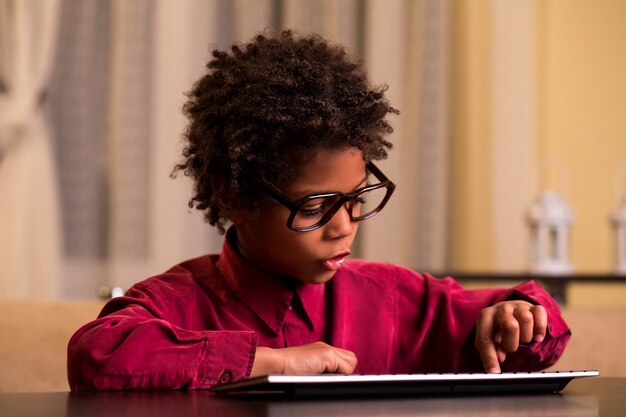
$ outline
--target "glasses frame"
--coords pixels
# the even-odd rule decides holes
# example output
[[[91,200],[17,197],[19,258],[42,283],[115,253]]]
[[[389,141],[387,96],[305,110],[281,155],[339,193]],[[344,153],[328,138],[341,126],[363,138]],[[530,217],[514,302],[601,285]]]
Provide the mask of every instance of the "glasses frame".
[[[365,220],[372,217],[382,210],[389,200],[395,189],[396,185],[383,174],[371,161],[366,164],[367,170],[377,178],[380,182],[376,184],[371,184],[348,193],[334,192],[314,194],[305,196],[296,200],[290,200],[285,196],[274,186],[263,180],[259,180],[255,181],[269,197],[290,210],[290,214],[287,221],[287,227],[291,230],[297,232],[305,232],[315,230],[325,225],[337,212],[342,207],[347,203],[350,203],[347,208],[351,221],[356,222]],[[292,226],[298,212],[303,205],[311,200],[331,197],[339,197],[332,207],[326,212],[318,222],[310,226],[302,227]],[[355,201],[358,196],[363,193],[385,187],[387,192],[381,203],[373,210],[365,215],[353,217],[352,210]]]

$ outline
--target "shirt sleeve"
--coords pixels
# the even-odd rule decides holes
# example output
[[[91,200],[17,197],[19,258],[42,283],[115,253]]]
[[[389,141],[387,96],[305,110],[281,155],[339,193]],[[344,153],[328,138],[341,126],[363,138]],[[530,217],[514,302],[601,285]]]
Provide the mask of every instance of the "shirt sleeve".
[[[480,311],[501,301],[519,299],[541,305],[546,309],[548,317],[548,330],[544,342],[521,346],[516,353],[507,353],[507,358],[501,367],[504,372],[511,371],[521,372],[542,370],[554,364],[563,352],[571,334],[560,313],[559,307],[549,294],[533,280],[509,289],[491,289],[467,290],[451,278],[440,279],[424,274],[410,281],[409,288],[403,288],[399,301],[399,308],[409,311],[411,318],[400,325],[406,330],[400,334],[401,361],[414,364],[410,372],[483,372],[482,362],[474,343],[475,339],[475,323]]]
[[[68,342],[68,378],[71,390],[174,389],[198,389],[207,388],[217,383],[247,378],[251,371],[256,345],[256,337],[253,331],[188,330],[174,324],[168,320],[167,308],[157,300],[147,297],[138,287],[130,290],[126,296],[114,299],[106,305],[98,319],[81,327]]]

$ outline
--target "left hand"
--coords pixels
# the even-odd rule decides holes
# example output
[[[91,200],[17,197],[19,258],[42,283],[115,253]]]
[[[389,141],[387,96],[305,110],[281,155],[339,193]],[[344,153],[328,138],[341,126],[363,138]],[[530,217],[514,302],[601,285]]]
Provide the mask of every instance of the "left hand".
[[[520,344],[540,343],[544,340],[547,329],[547,313],[544,307],[520,300],[501,302],[482,310],[479,314],[476,324],[476,334],[475,345],[480,354],[485,372],[490,373],[501,373],[500,363],[504,362],[507,352],[514,352],[518,350]]]

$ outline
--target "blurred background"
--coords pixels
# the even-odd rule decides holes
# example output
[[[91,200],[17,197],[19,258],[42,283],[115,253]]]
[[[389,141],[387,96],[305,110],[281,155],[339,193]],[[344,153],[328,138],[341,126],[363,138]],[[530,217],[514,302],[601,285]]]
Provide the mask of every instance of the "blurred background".
[[[553,243],[562,237],[565,244],[550,246],[548,255],[562,257],[569,273],[539,282],[560,289],[563,314],[575,335],[555,369],[599,369],[604,376],[625,376],[626,273],[617,274],[617,231],[610,218],[626,195],[626,0],[0,0],[0,325],[0,391],[66,391],[66,343],[77,328],[95,318],[113,287],[125,289],[184,260],[220,250],[223,238],[186,204],[193,193],[188,177],[169,178],[180,157],[185,120],[180,111],[192,84],[200,77],[212,51],[249,40],[261,31],[293,30],[321,33],[363,61],[373,85],[388,85],[387,98],[403,113],[392,118],[394,150],[379,166],[399,187],[384,212],[362,225],[353,255],[402,264],[422,272],[479,277],[462,283],[477,286],[509,286],[509,279],[541,278],[530,255],[535,241],[527,216],[546,190],[559,193],[574,219],[562,229],[544,228]],[[626,270],[626,220],[624,216],[624,265]]]
[[[626,0],[316,0],[0,0],[0,299],[94,299],[100,287],[127,287],[189,258],[220,250],[222,237],[202,219],[201,213],[187,209],[192,187],[186,176],[169,177],[180,157],[185,93],[202,73],[213,49],[226,49],[234,42],[245,42],[261,31],[293,30],[320,33],[363,60],[372,84],[389,86],[387,97],[402,114],[392,118],[394,150],[380,168],[399,186],[393,200],[378,217],[362,225],[356,255],[398,263],[427,273],[528,273],[530,266],[530,230],[526,216],[542,191],[559,191],[576,216],[568,232],[569,258],[576,274],[613,274],[616,258],[616,231],[608,219],[626,193]],[[586,285],[573,295],[572,302],[626,305],[624,284]]]

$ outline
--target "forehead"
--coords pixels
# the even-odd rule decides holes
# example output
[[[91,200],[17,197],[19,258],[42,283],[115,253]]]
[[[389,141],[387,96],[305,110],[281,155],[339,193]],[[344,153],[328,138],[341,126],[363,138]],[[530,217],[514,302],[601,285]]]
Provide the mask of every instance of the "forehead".
[[[365,177],[365,162],[361,151],[354,148],[346,148],[344,149],[322,150],[317,152],[306,162],[296,167],[294,179],[283,186],[283,191],[291,197],[300,197],[304,195],[318,192],[335,191],[348,192],[359,186]]]

